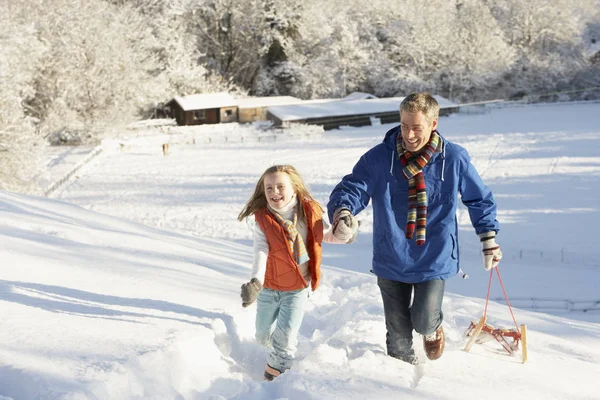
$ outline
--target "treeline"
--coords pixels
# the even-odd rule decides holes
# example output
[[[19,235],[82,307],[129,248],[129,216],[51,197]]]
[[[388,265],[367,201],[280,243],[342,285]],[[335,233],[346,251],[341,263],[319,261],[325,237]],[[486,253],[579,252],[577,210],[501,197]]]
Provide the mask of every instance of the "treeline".
[[[224,90],[253,95],[291,95],[303,98],[338,97],[359,90],[386,97],[416,90],[428,90],[459,102],[516,97],[536,93],[574,92],[580,98],[600,97],[598,90],[580,91],[600,85],[600,0],[430,0],[426,2],[403,0],[0,0],[0,162],[2,166],[0,188],[15,189],[34,174],[36,154],[46,140],[59,141],[67,135],[79,135],[82,140],[96,137],[113,125],[151,116],[154,109],[176,95]]]

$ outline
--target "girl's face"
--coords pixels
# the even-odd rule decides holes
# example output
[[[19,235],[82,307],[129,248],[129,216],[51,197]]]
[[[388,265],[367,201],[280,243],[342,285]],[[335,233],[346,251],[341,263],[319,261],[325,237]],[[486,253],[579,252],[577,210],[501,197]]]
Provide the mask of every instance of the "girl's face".
[[[285,172],[276,172],[275,173],[267,174],[264,180],[264,189],[266,198],[269,205],[274,209],[280,209],[289,203],[296,195],[289,177]]]

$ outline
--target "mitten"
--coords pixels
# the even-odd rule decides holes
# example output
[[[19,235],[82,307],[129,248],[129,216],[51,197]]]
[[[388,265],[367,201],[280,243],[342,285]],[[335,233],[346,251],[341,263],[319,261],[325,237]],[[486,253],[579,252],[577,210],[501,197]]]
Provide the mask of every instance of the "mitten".
[[[334,213],[333,222],[333,235],[339,240],[346,243],[352,243],[356,237],[358,231],[359,225],[358,221],[347,208],[340,208]]]
[[[502,257],[502,253],[499,246],[495,240],[496,233],[493,231],[488,232],[484,233],[478,235],[482,244],[482,250],[484,258],[484,267],[486,271],[497,266]]]
[[[249,282],[242,285],[241,290],[242,306],[247,307],[253,303],[256,299],[263,287],[260,281],[256,278],[252,278]]]

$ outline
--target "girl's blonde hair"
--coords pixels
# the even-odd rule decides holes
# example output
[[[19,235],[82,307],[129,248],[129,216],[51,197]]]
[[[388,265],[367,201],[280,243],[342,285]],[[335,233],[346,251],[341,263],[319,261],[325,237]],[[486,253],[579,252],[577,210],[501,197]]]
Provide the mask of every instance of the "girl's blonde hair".
[[[310,194],[302,178],[296,169],[290,165],[276,165],[267,169],[260,178],[256,186],[253,194],[238,217],[239,222],[252,215],[258,210],[268,207],[264,186],[264,180],[267,175],[279,172],[285,173],[289,176],[293,189],[298,199],[298,202],[301,203],[303,199],[307,199],[311,201],[316,201]],[[300,214],[303,218],[303,207],[299,207]]]

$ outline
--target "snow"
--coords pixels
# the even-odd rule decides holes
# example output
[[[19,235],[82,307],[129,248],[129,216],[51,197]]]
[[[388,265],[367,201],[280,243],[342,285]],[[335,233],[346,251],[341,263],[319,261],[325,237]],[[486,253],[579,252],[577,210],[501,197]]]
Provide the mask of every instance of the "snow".
[[[193,110],[210,109],[225,107],[231,107],[236,105],[236,100],[228,93],[223,92],[221,93],[210,93],[196,94],[185,96],[177,96],[173,98],[181,107],[185,111]]]
[[[267,353],[253,341],[255,306],[242,309],[238,289],[249,277],[252,259],[251,224],[235,221],[262,171],[275,162],[296,165],[318,200],[324,205],[332,188],[368,148],[381,141],[389,125],[335,130],[303,140],[191,142],[182,130],[170,134],[170,155],[162,156],[158,136],[137,136],[122,147],[108,146],[48,198],[0,192],[0,316],[0,399],[393,399],[598,399],[596,380],[600,373],[600,311],[597,284],[600,280],[596,228],[600,222],[600,140],[598,103],[490,108],[483,114],[454,114],[440,119],[440,133],[470,150],[472,160],[498,199],[501,230],[497,238],[505,256],[499,269],[518,324],[528,325],[529,360],[523,365],[519,353],[511,357],[494,340],[464,353],[466,327],[483,314],[489,276],[483,269],[479,245],[464,208],[459,209],[461,264],[469,279],[449,279],[443,305],[447,346],[442,359],[415,367],[385,356],[385,328],[380,294],[370,270],[372,225],[370,207],[358,216],[362,222],[360,235],[353,245],[324,245],[323,285],[310,297],[294,367],[271,383],[261,380]],[[515,327],[496,278],[487,315],[494,327]],[[58,168],[61,158],[77,165],[74,150],[63,157],[53,153],[50,168]],[[236,123],[213,126],[220,133],[241,128]],[[424,358],[419,336],[415,336],[415,351]]]
[[[353,92],[348,95],[344,97],[344,100],[350,100],[367,99],[371,99],[376,98],[378,97],[371,94],[362,92]]]
[[[267,97],[256,97],[242,98],[236,99],[237,104],[239,108],[244,108],[265,107],[279,105],[284,105],[301,103],[303,101],[298,98],[290,96],[271,96]]]
[[[277,106],[269,107],[269,112],[281,120],[286,121],[305,120],[311,118],[318,118],[322,117],[352,115],[382,113],[398,111],[401,102],[405,97],[390,97],[388,98],[377,98],[350,100],[342,99],[323,102],[303,102],[302,104]],[[438,95],[434,96],[442,108],[456,107],[457,105]]]
[[[45,192],[61,177],[68,175],[72,171],[95,150],[95,146],[85,146],[50,146],[45,151],[46,161],[43,166],[42,170],[35,178],[38,186]]]

